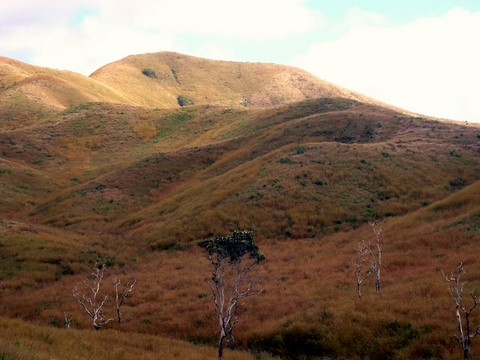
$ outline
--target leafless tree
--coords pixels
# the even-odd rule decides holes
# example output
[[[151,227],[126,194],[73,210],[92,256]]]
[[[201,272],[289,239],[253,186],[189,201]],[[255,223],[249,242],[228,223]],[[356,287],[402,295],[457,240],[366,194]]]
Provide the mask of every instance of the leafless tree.
[[[358,297],[361,301],[362,294],[361,289],[362,283],[373,273],[371,268],[364,270],[363,267],[364,264],[370,254],[370,249],[368,244],[363,241],[357,244],[356,253],[357,251],[357,256],[354,262],[354,266],[357,284],[357,291]]]
[[[382,256],[382,248],[381,237],[382,229],[376,227],[377,222],[374,222],[369,225],[371,226],[375,236],[375,241],[373,245],[369,242],[370,256],[372,263],[372,271],[375,275],[375,289],[378,294],[381,290],[381,278]]]
[[[73,320],[73,319],[68,317],[66,313],[64,313],[64,324],[66,328],[70,328],[72,324]]]
[[[442,273],[446,281],[451,284],[449,287],[450,294],[455,304],[455,311],[457,324],[458,334],[456,337],[463,350],[463,355],[464,359],[468,359],[471,351],[471,340],[480,334],[480,325],[477,326],[473,332],[472,331],[470,321],[470,315],[480,302],[480,299],[475,294],[473,290],[470,294],[472,300],[472,304],[469,308],[463,304],[463,294],[465,282],[461,282],[461,276],[465,271],[462,260],[459,265],[455,274],[452,270],[449,276],[445,275],[442,270]]]
[[[356,257],[354,261],[354,268],[357,285],[357,293],[360,300],[362,296],[361,287],[363,282],[373,274],[375,274],[375,288],[376,292],[381,292],[381,277],[382,255],[382,248],[381,237],[382,229],[377,229],[376,222],[370,223],[370,224],[374,233],[375,238],[373,242],[371,240],[359,242],[356,249]],[[364,264],[368,267],[364,271]]]
[[[207,256],[213,266],[212,277],[210,282],[212,297],[215,307],[215,314],[219,322],[218,358],[222,360],[225,343],[228,342],[232,350],[235,344],[234,333],[234,327],[238,322],[237,311],[238,301],[259,292],[253,290],[255,279],[249,276],[252,268],[264,259],[253,239],[253,233],[249,231],[234,231],[232,236],[209,238],[198,244],[207,251]]]
[[[136,279],[133,279],[129,281],[122,287],[121,280],[115,277],[113,280],[113,284],[115,288],[115,303],[118,322],[120,324],[122,319],[122,315],[120,309],[121,305],[122,305],[129,295],[133,288],[136,283]]]
[[[99,294],[101,282],[104,274],[104,266],[100,266],[94,265],[91,275],[83,280],[84,286],[84,292],[81,292],[75,287],[72,292],[73,296],[89,316],[95,329],[98,331],[110,321],[113,320],[110,318],[106,318],[103,308],[109,298],[106,294],[101,300]]]

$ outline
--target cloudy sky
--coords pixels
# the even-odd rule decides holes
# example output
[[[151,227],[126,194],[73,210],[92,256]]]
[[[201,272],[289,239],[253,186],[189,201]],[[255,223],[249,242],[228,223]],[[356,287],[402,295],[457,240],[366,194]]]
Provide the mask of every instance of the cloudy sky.
[[[0,56],[6,56],[32,64],[74,71],[88,75],[102,65],[133,54],[168,50],[215,59],[280,63],[300,67],[323,79],[409,110],[439,117],[480,122],[480,0],[221,0],[48,0],[0,1]]]

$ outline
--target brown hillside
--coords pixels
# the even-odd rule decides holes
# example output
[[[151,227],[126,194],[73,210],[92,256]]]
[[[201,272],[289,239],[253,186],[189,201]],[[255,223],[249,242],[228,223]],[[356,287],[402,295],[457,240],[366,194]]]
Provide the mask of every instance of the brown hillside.
[[[53,111],[61,111],[73,105],[95,101],[124,103],[128,101],[104,84],[79,74],[67,71],[56,70],[27,64],[0,56],[0,107],[1,129],[10,129],[20,127],[51,115]]]
[[[302,70],[288,66],[262,63],[246,63],[210,60],[168,52],[130,56],[101,68],[88,77],[76,73],[35,66],[4,57],[0,57],[0,117],[3,121],[0,125],[0,130],[17,129],[52,116],[55,112],[62,111],[70,107],[89,102],[113,103],[145,107],[164,108],[177,108],[181,105],[208,105],[240,107],[270,107],[309,99],[338,97],[372,103],[377,102],[366,97],[327,83]]]
[[[360,96],[321,80],[302,70],[282,65],[259,63],[247,63],[209,60],[170,52],[155,53],[129,56],[121,60],[102,67],[91,75],[92,78],[109,85],[132,103],[152,107],[166,107],[170,108],[179,106],[177,99],[179,96],[188,97],[195,104],[207,104],[214,105],[267,107],[314,98],[337,97],[356,99]],[[149,70],[151,73],[143,74],[144,70]]]
[[[262,294],[241,302],[236,338],[238,347],[249,352],[227,352],[227,359],[269,359],[272,354],[281,359],[456,359],[460,349],[451,334],[455,331],[454,307],[441,271],[449,272],[463,259],[467,268],[465,294],[480,289],[480,265],[477,254],[480,241],[480,126],[413,116],[326,84],[299,70],[271,64],[246,64],[205,60],[171,53],[132,56],[103,68],[88,78],[72,73],[35,67],[4,58],[0,60],[0,327],[0,359],[82,358],[119,359],[128,356],[138,359],[163,358],[212,359],[218,329],[207,281],[211,276],[211,265],[196,242],[212,235],[226,235],[237,229],[250,229],[266,259],[256,271]],[[97,333],[72,295],[73,286],[80,285],[96,263],[107,266],[101,294],[114,298],[112,277],[137,278],[137,285],[123,307],[124,323],[111,322]],[[382,293],[376,295],[371,276],[364,284],[362,301],[357,298],[353,262],[357,243],[372,238],[370,222],[376,220],[383,231]],[[110,318],[115,312],[113,301],[106,302],[105,313]],[[179,107],[177,98],[181,95],[195,105]],[[65,315],[73,319],[72,329],[63,329]],[[473,349],[477,357],[480,345],[474,340]],[[480,323],[476,308],[472,323]]]

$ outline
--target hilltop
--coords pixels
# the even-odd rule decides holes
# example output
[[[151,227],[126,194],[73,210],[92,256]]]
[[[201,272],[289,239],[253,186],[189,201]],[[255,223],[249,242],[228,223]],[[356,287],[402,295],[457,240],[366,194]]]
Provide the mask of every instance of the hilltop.
[[[319,97],[326,98],[337,97],[356,99],[361,96],[321,80],[302,70],[282,65],[262,63],[250,63],[210,60],[169,52],[156,53],[130,56],[105,66],[94,72],[90,77],[110,86],[134,104],[151,107],[174,108],[179,106],[178,100],[180,96],[194,104],[201,105],[270,107]]]
[[[300,69],[282,65],[262,63],[246,63],[210,60],[169,52],[160,52],[151,54],[133,55],[104,66],[96,71],[89,77],[68,71],[45,68],[26,64],[16,60],[0,57],[0,114],[3,120],[1,127],[5,129],[18,128],[49,117],[53,113],[65,110],[70,107],[89,102],[100,102],[159,108],[179,108],[183,106],[203,105],[243,107],[271,107],[316,98],[333,98],[337,97],[374,103],[374,100],[323,81]]]
[[[47,117],[57,111],[62,111],[71,106],[82,103],[96,101],[126,103],[124,98],[106,85],[82,75],[67,71],[55,70],[26,64],[16,60],[0,57],[0,115],[2,119],[1,129],[8,129],[21,127]]]
[[[214,61],[173,53],[157,53],[131,56],[105,66],[88,77],[66,71],[41,68],[4,58],[0,59],[0,256],[1,301],[0,322],[15,331],[18,346],[1,347],[0,355],[30,358],[26,354],[39,353],[45,358],[65,353],[72,345],[63,325],[64,312],[74,318],[81,356],[111,358],[131,348],[138,358],[150,358],[163,346],[173,346],[166,358],[195,351],[199,359],[212,355],[216,329],[208,289],[209,266],[195,242],[211,235],[226,235],[237,229],[251,229],[267,259],[258,272],[264,294],[245,301],[240,311],[242,321],[237,336],[241,348],[255,352],[258,359],[271,354],[289,358],[324,356],[332,358],[456,358],[457,347],[449,335],[455,330],[451,301],[440,271],[452,271],[462,258],[468,269],[469,288],[479,288],[480,267],[474,255],[480,240],[480,126],[413,115],[326,83],[301,70],[280,65]],[[108,264],[106,289],[115,273],[139,281],[125,308],[126,323],[103,330],[100,338],[93,340],[86,319],[71,297],[72,285],[80,283],[96,261]],[[352,260],[358,242],[372,237],[370,222],[380,220],[384,250],[384,287],[380,297],[367,285],[361,304],[356,297]],[[232,353],[232,358],[250,358],[250,354]],[[111,343],[112,353],[101,350]]]

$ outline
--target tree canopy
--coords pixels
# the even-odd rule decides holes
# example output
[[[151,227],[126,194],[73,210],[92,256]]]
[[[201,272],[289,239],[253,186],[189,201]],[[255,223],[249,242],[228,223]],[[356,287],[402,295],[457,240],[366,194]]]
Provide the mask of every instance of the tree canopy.
[[[237,261],[247,255],[258,263],[264,260],[265,256],[261,254],[257,245],[254,240],[252,231],[242,231],[236,230],[229,236],[219,236],[208,238],[198,243],[198,245],[206,250],[209,256],[217,256],[217,260],[220,261],[227,259],[232,263]]]

